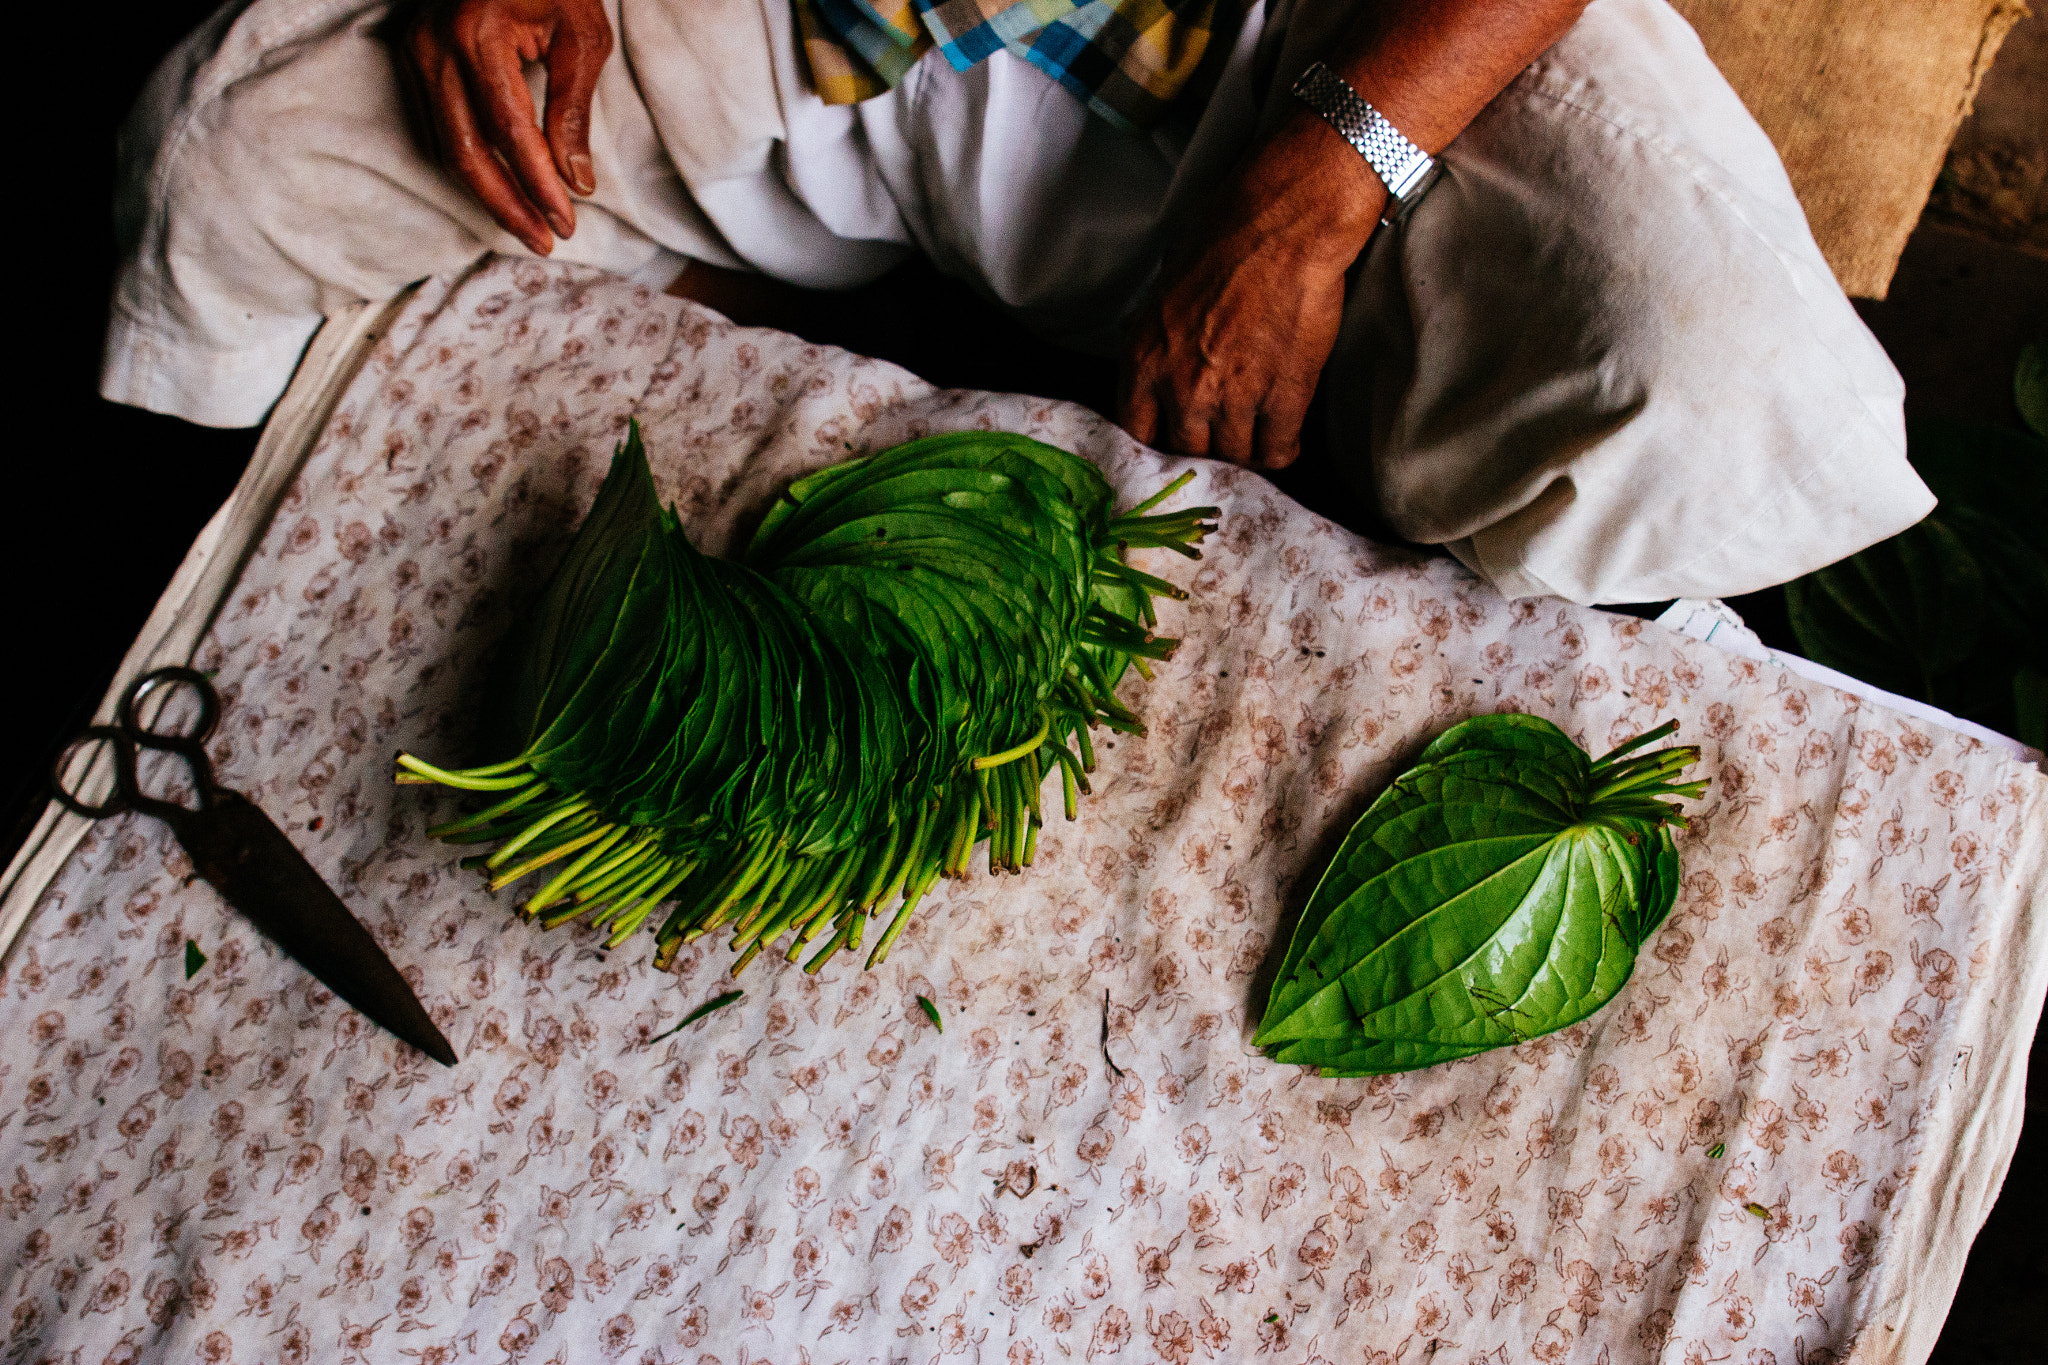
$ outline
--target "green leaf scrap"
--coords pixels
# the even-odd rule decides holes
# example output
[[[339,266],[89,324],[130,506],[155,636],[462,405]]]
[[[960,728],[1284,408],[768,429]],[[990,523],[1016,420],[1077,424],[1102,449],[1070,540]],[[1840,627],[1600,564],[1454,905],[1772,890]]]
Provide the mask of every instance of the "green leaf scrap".
[[[1675,721],[1630,741],[1596,763],[1548,720],[1505,713],[1474,718],[1446,732],[1361,816],[1318,885],[1295,931],[1254,1042],[1281,1061],[1318,1066],[1325,1076],[1357,1076],[1409,1070],[1528,1040],[1572,1024],[1607,1003],[1629,978],[1638,949],[1668,913],[1680,879],[1670,824],[1684,822],[1672,797],[1695,797],[1706,785],[1675,780],[1699,755],[1695,748],[1634,752],[1677,728]]]
[[[723,993],[701,1004],[687,1014],[671,1032],[678,1032],[695,1022],[742,999],[746,993],[742,990],[732,990]]]
[[[916,1000],[923,1012],[935,1028],[943,1035],[944,1029],[943,1021],[937,1007],[927,996],[919,995]]]
[[[205,966],[209,956],[203,952],[195,941],[188,938],[185,943],[184,954],[185,979],[190,980]]]

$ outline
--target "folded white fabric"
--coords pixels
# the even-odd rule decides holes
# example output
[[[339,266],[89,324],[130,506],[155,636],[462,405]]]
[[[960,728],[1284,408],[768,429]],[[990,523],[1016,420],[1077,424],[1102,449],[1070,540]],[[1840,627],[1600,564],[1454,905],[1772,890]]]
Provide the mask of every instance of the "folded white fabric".
[[[1832,561],[1911,524],[1933,504],[1904,459],[1899,380],[1830,277],[1772,149],[1683,22],[1662,0],[1596,0],[1574,31],[1510,88],[1443,156],[1447,173],[1403,230],[1382,234],[1359,265],[1341,340],[1326,372],[1332,447],[1360,498],[1376,499],[1396,531],[1451,550],[1509,594],[1620,601],[1747,592]],[[1329,46],[1356,4],[1256,6],[1200,119],[1140,139],[1093,116],[1034,67],[1002,53],[962,74],[938,58],[920,62],[896,91],[856,106],[827,106],[806,86],[786,0],[618,0],[618,49],[600,81],[592,123],[598,190],[556,258],[663,281],[689,256],[828,288],[870,280],[916,249],[1052,338],[1107,353],[1154,276],[1163,237],[1197,222],[1215,185],[1259,131],[1295,108],[1285,91],[1299,67]],[[260,420],[323,313],[520,247],[414,146],[380,28],[386,10],[354,0],[261,0],[227,8],[161,71],[125,136],[126,232],[133,251],[117,287],[102,391],[109,397],[223,426]]]
[[[1924,1359],[2019,1131],[2026,1049],[2048,980],[2048,782],[2003,754],[1638,620],[1501,597],[1453,564],[1374,546],[1311,516],[1241,470],[1155,457],[1085,410],[1021,397],[937,391],[892,367],[754,330],[594,271],[502,261],[409,302],[345,394],[198,652],[227,702],[214,753],[223,780],[260,801],[389,948],[464,1059],[445,1072],[376,1032],[230,916],[148,820],[102,823],[49,886],[0,979],[0,1032],[18,1041],[0,1080],[0,1318],[22,1359],[761,1361],[1346,1360],[1572,1361]],[[578,521],[630,416],[643,423],[659,486],[703,548],[724,553],[789,479],[862,449],[978,424],[1020,431],[1087,454],[1131,500],[1185,467],[1223,520],[1199,565],[1151,551],[1195,596],[1161,622],[1186,643],[1155,681],[1126,688],[1150,734],[1110,739],[1079,823],[1049,823],[1029,874],[948,885],[876,973],[755,963],[743,1002],[672,1035],[683,1014],[728,986],[721,944],[695,944],[671,978],[648,970],[646,950],[521,924],[424,831],[449,801],[389,780],[394,748],[458,757],[490,687],[489,653]],[[1575,1029],[1424,1073],[1322,1082],[1248,1048],[1260,971],[1345,823],[1434,735],[1465,716],[1515,706],[1599,748],[1676,715],[1714,784],[1685,836],[1682,896],[1620,998]],[[186,938],[210,956],[188,981]]]

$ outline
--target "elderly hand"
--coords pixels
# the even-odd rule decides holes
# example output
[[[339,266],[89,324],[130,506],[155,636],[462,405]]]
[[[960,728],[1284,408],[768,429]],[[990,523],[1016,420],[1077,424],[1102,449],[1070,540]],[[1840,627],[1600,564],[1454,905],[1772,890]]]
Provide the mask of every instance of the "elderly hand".
[[[1136,439],[1174,452],[1280,469],[1297,458],[1303,418],[1339,329],[1346,272],[1368,240],[1384,201],[1385,189],[1357,155],[1319,120],[1294,120],[1248,160],[1225,187],[1216,211],[1201,230],[1167,257],[1159,287],[1141,314],[1123,366],[1119,421]]]
[[[589,116],[598,76],[614,40],[601,0],[426,0],[406,31],[399,62],[400,70],[416,85],[439,160],[473,193],[499,224],[539,255],[550,253],[554,236],[570,237],[576,225],[571,193],[588,196],[596,189],[589,147]],[[547,81],[543,132],[522,69],[528,62],[545,62]]]

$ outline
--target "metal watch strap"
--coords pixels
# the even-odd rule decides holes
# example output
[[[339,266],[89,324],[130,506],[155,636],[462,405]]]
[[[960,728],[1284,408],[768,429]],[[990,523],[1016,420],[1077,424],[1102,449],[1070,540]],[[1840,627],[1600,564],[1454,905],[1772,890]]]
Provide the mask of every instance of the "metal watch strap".
[[[1311,64],[1292,87],[1292,94],[1324,119],[1359,152],[1388,189],[1388,202],[1381,221],[1389,224],[1402,216],[1434,181],[1437,161],[1412,142],[1332,70],[1319,60]]]

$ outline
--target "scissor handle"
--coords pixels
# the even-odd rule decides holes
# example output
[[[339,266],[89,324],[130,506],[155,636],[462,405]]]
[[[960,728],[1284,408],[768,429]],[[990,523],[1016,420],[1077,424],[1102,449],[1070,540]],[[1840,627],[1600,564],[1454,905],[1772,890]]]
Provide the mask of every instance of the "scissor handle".
[[[71,812],[96,821],[137,808],[134,800],[139,794],[135,772],[134,746],[127,732],[115,726],[93,725],[84,730],[57,754],[48,777],[51,797]],[[65,769],[78,749],[94,743],[107,743],[113,750],[116,776],[112,791],[103,802],[95,804],[83,800],[65,787]]]
[[[191,667],[165,666],[146,672],[134,680],[124,694],[117,710],[117,724],[131,733],[137,743],[143,746],[180,753],[203,764],[207,762],[203,747],[204,741],[210,737],[219,719],[219,698],[207,676]],[[201,711],[197,724],[181,732],[165,733],[141,722],[137,708],[157,688],[180,685],[190,686],[199,696]]]
[[[219,697],[204,674],[183,666],[167,666],[140,675],[124,693],[116,710],[117,725],[91,725],[58,754],[50,775],[51,796],[67,809],[90,819],[100,819],[132,810],[170,821],[192,812],[189,808],[145,794],[139,787],[135,753],[139,747],[172,753],[183,759],[190,773],[201,810],[211,805],[217,788],[204,743],[219,722]],[[77,750],[92,743],[108,743],[114,755],[115,779],[112,794],[97,804],[84,801],[66,787],[63,774]],[[159,687],[185,685],[196,689],[201,703],[197,723],[182,732],[166,733],[144,725],[137,714],[140,703]]]

